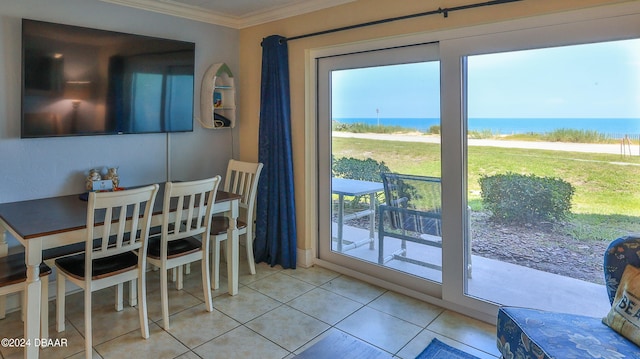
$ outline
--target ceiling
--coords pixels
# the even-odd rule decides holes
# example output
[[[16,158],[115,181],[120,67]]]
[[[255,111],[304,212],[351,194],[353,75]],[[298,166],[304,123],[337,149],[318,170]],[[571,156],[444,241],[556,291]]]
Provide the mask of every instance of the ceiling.
[[[239,29],[327,8],[351,2],[357,0],[102,0],[102,1],[141,9],[190,19],[224,26]]]

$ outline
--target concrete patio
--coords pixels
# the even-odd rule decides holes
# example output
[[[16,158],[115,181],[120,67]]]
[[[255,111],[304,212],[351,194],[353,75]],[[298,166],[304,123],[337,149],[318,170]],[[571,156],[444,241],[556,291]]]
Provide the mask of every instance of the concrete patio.
[[[603,285],[596,284],[501,261],[472,255],[472,277],[468,281],[467,295],[503,305],[517,306],[599,317],[605,316],[610,308],[606,291]],[[436,282],[442,282],[442,272],[399,260],[392,260],[385,263],[385,267],[392,268]],[[407,256],[441,265],[441,249],[414,243],[407,243]],[[373,251],[367,243],[357,247],[345,246],[344,254],[377,264],[378,258],[377,234]],[[345,240],[361,243],[369,237],[369,231],[345,225],[343,235]],[[400,248],[400,240],[386,237],[385,242],[385,254],[389,254],[395,249]],[[336,240],[333,241],[333,250],[337,249]]]

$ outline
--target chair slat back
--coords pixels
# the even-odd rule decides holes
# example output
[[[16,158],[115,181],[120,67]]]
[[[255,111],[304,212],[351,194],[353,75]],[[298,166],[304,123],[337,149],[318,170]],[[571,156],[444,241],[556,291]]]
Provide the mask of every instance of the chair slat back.
[[[404,174],[390,173],[382,173],[381,175],[385,191],[385,201],[388,207],[398,208],[395,210],[391,210],[387,212],[390,218],[390,224],[393,229],[397,229],[439,236],[441,231],[441,183],[439,178]]]
[[[259,178],[263,165],[262,163],[255,163],[238,161],[233,159],[229,161],[224,188],[225,191],[241,195],[240,206],[246,210],[254,208]]]
[[[153,206],[159,186],[155,184],[140,188],[111,192],[93,192],[89,194],[87,216],[87,231],[85,253],[89,253],[86,257],[86,268],[92,269],[92,260],[111,256],[138,249],[146,245]],[[97,238],[99,245],[94,244]]]
[[[161,255],[167,256],[167,243],[171,241],[199,235],[210,230],[211,222],[211,215],[216,193],[221,179],[220,175],[212,178],[201,180],[185,182],[166,182],[165,189],[163,207],[162,241],[161,250]],[[176,204],[176,211],[171,211],[172,204]]]

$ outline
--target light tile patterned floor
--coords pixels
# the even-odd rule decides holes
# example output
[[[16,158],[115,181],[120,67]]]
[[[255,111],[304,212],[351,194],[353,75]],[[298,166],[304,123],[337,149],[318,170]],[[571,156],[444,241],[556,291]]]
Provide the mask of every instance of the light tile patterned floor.
[[[94,293],[93,318],[94,358],[179,358],[183,359],[208,358],[291,358],[332,332],[340,331],[371,344],[388,353],[390,358],[415,358],[434,337],[481,358],[499,358],[495,343],[495,327],[444,309],[389,291],[319,267],[284,270],[261,264],[257,266],[258,273],[253,276],[249,274],[245,263],[241,262],[240,293],[232,297],[226,293],[226,278],[221,276],[221,289],[214,292],[214,312],[205,312],[198,265],[193,265],[192,273],[186,277],[184,290],[178,291],[170,287],[170,331],[162,330],[158,272],[148,272],[148,303],[150,326],[150,339],[141,339],[136,308],[127,307],[121,312],[115,312],[113,307],[114,291],[109,289]],[[52,338],[67,338],[67,348],[48,348],[41,351],[41,358],[84,358],[84,333],[82,292],[67,296],[66,331],[61,333],[55,332],[55,301],[50,302],[50,332]],[[22,324],[19,313],[13,312],[0,322],[0,338],[22,336]],[[2,359],[22,358],[22,350],[0,348]]]

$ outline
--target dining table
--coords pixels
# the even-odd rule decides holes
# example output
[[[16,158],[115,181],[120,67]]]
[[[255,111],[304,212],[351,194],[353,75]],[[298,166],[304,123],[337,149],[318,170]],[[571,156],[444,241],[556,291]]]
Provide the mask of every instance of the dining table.
[[[86,231],[87,209],[86,194],[75,194],[0,204],[0,255],[7,255],[7,234],[11,235],[24,247],[27,272],[24,313],[24,358],[38,358],[39,350],[37,343],[41,342],[40,329],[41,282],[39,278],[39,267],[43,259],[43,251],[85,242]],[[228,293],[235,296],[238,292],[239,242],[237,224],[240,196],[236,194],[218,190],[216,194],[213,213],[218,214],[223,213],[229,220],[228,239],[226,246],[227,256]],[[152,227],[162,225],[164,190],[164,184],[161,184],[154,206],[151,222]],[[172,212],[177,209],[172,206]]]

